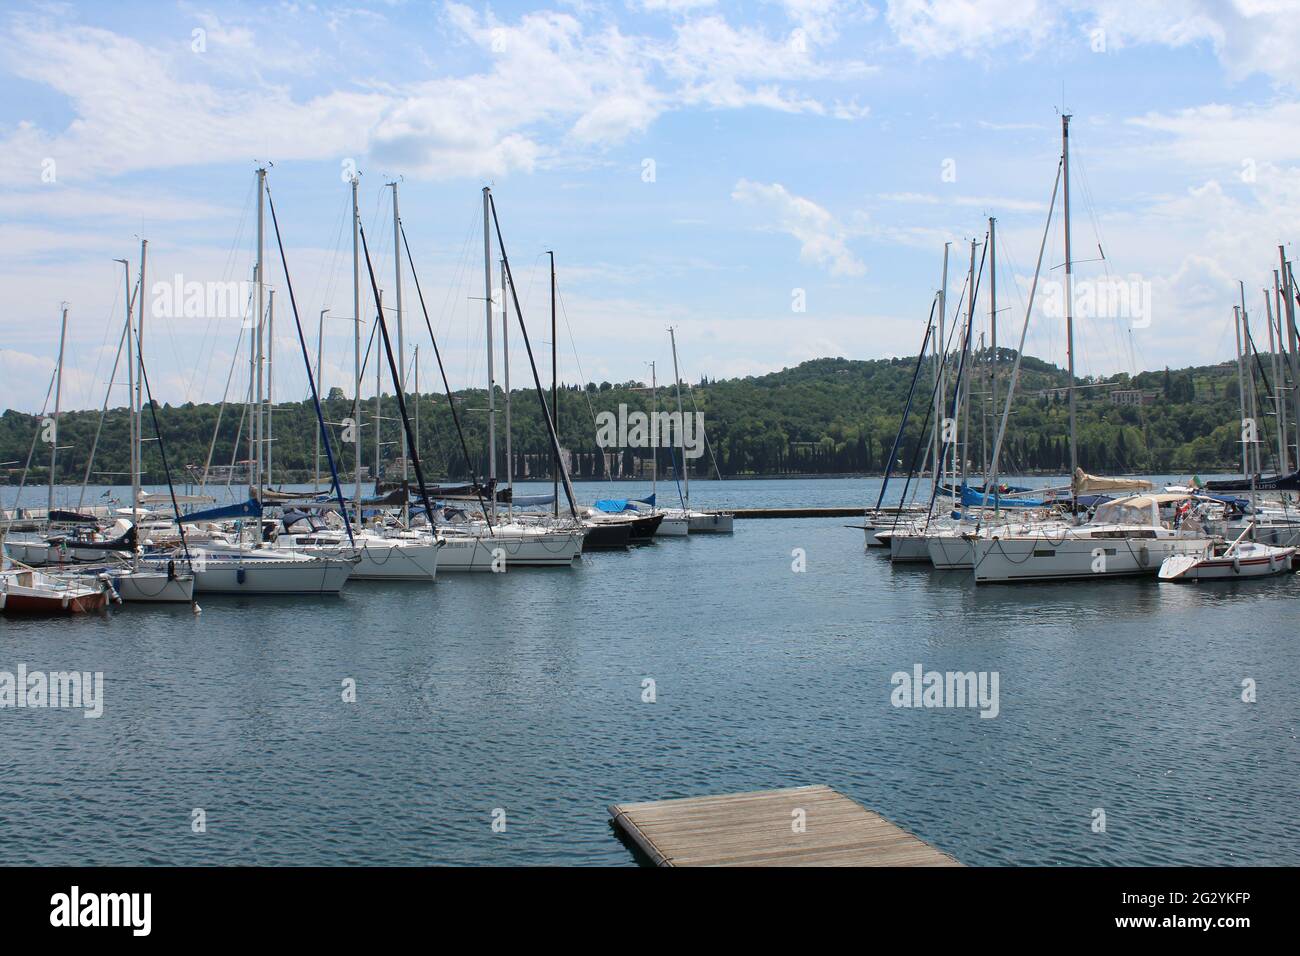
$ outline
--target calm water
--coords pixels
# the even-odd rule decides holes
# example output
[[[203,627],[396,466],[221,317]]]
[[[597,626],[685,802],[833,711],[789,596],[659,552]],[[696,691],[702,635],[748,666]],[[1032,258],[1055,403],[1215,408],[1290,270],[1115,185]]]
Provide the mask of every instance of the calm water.
[[[128,606],[105,618],[48,621],[0,620],[0,669],[104,671],[105,716],[87,720],[77,711],[0,709],[0,863],[119,864],[633,864],[607,824],[607,803],[815,783],[831,784],[970,864],[1300,864],[1300,824],[1295,813],[1300,767],[1300,661],[1294,616],[1300,581],[1290,575],[1253,583],[1181,586],[1145,582],[976,588],[961,575],[892,566],[842,520],[737,521],[735,536],[667,540],[626,553],[589,555],[574,569],[440,577],[435,586],[352,583],[339,599],[203,599],[204,612]],[[891,674],[921,664],[927,669],[999,672],[1000,716],[982,720],[974,710],[906,710],[890,706]],[[773,481],[700,484],[697,505],[852,504],[874,496],[874,481]],[[1257,681],[1258,703],[1240,701],[1242,678]],[[207,811],[207,833],[191,833],[191,809]],[[356,679],[358,703],[341,702],[343,679]],[[642,679],[655,680],[658,701],[642,703]],[[1091,832],[1094,807],[1106,811],[1106,833]],[[792,549],[806,551],[807,572],[792,572]],[[494,808],[506,811],[506,832],[491,831]]]

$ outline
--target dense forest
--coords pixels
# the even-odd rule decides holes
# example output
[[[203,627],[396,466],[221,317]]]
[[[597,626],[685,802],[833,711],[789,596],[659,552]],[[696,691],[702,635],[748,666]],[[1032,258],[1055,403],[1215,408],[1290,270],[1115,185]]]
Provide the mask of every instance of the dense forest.
[[[762,376],[702,381],[683,390],[684,411],[702,413],[708,451],[688,462],[693,477],[883,472],[904,408],[916,358],[860,361],[826,357]],[[1079,464],[1097,473],[1184,473],[1240,470],[1237,365],[1226,364],[1077,381]],[[597,443],[597,414],[608,411],[676,410],[673,387],[661,386],[655,396],[640,381],[560,385],[560,436],[574,478],[647,475],[647,449],[601,449]],[[1063,472],[1068,464],[1066,373],[1028,355],[1023,361],[1003,455],[1003,473]],[[211,480],[222,481],[233,463],[238,479],[249,456],[246,410],[242,405],[186,404],[156,409],[174,479],[192,483],[208,467]],[[445,395],[423,394],[418,403],[419,450],[428,478],[456,480],[487,474],[487,394],[481,388],[454,394],[473,468],[467,465]],[[973,359],[965,426],[967,459],[978,469],[991,449],[999,415],[992,413],[991,388],[1004,399],[1014,352],[1002,350],[995,365],[986,352]],[[315,417],[310,399],[274,405],[272,470],[276,482],[311,480],[315,469]],[[550,475],[550,443],[535,391],[520,389],[511,394],[511,448],[516,477]],[[98,410],[63,413],[59,430],[58,481],[82,482],[100,421]],[[126,484],[128,419],[124,407],[107,412],[90,475],[90,484]],[[11,484],[17,482],[42,423],[38,417],[10,410],[0,417],[0,460]],[[920,375],[912,414],[897,458],[906,469],[928,428],[934,370],[927,366]],[[385,394],[379,414],[381,474],[391,479],[399,465],[401,429],[395,398]],[[353,403],[336,388],[323,404],[343,477],[352,475],[354,450],[340,440]],[[362,402],[360,436],[367,474],[375,462],[374,396]],[[28,482],[46,482],[50,446],[37,440]],[[163,481],[157,441],[146,443],[144,483]],[[498,472],[505,474],[504,395],[497,390]],[[1260,440],[1275,448],[1275,418],[1260,412]],[[662,449],[659,474],[667,477],[682,454]],[[1256,399],[1261,409],[1272,407],[1261,382]],[[151,418],[145,410],[145,437],[153,437]],[[322,453],[320,471],[329,473]],[[414,418],[416,401],[407,399]]]

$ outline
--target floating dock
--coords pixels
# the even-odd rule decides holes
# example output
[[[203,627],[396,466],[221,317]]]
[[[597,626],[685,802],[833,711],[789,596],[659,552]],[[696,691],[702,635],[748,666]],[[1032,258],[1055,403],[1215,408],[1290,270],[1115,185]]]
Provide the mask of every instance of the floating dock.
[[[826,785],[802,787],[609,806],[613,823],[658,866],[961,866],[958,861]]]
[[[851,507],[778,508],[744,509],[735,509],[731,512],[736,519],[786,518],[813,518],[850,517],[863,518],[866,510],[863,506]]]

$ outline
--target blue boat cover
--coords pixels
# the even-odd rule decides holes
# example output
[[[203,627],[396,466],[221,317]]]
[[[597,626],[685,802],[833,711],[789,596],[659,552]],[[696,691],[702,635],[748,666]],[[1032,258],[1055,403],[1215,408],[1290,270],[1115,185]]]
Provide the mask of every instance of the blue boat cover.
[[[598,510],[608,513],[618,513],[638,510],[635,505],[642,504],[654,508],[656,495],[652,494],[645,499],[605,499],[597,500],[594,504]]]
[[[201,521],[211,521],[232,518],[259,517],[262,513],[261,503],[251,498],[242,503],[188,513],[179,517],[178,523],[189,523]]]
[[[1005,508],[1026,508],[1045,507],[1048,503],[1040,498],[1011,498],[993,494],[986,495],[982,492],[974,490],[963,484],[961,499],[963,505],[968,507],[979,506]]]

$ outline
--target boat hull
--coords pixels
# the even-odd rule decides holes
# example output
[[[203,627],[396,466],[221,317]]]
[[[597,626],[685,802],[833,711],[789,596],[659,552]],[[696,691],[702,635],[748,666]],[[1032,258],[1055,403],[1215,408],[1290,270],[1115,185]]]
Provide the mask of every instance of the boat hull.
[[[1161,580],[1174,581],[1229,580],[1273,575],[1288,572],[1297,549],[1293,547],[1280,548],[1264,546],[1244,550],[1237,558],[1223,556],[1215,557],[1176,556],[1163,562],[1158,575]]]
[[[960,535],[950,535],[940,534],[928,537],[927,546],[930,560],[936,569],[945,570],[971,570],[973,566],[972,547],[971,540]]]
[[[1128,576],[1154,576],[1167,558],[1179,555],[1200,554],[1210,543],[1208,538],[1146,537],[1138,538],[1035,535],[981,538],[971,541],[974,576],[977,583],[1013,583],[1017,582],[1109,578]]]
[[[170,576],[164,571],[128,571],[120,573],[108,573],[122,601],[130,603],[192,603],[196,580],[189,574],[178,574]]]
[[[895,532],[889,537],[890,561],[896,563],[930,563],[930,555],[928,544],[929,536],[921,534],[900,532]]]
[[[729,534],[733,533],[734,514],[728,513],[692,512],[689,516],[689,534]]]
[[[354,569],[354,561],[338,558],[280,559],[252,554],[215,554],[199,551],[194,554],[192,565],[195,594],[282,594],[286,595],[339,594]]]
[[[571,567],[575,558],[581,554],[585,535],[579,532],[538,535],[447,535],[439,557],[439,566],[445,572],[479,571],[490,572],[496,567],[507,570],[517,567]]]

